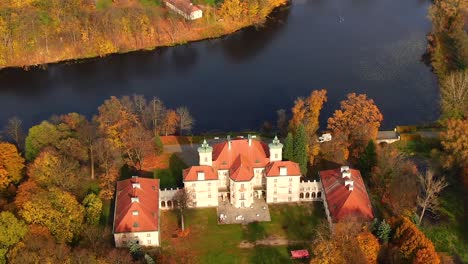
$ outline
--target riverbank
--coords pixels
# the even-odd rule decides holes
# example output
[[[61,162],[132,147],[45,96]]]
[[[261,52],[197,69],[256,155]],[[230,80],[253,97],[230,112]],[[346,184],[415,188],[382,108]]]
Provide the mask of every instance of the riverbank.
[[[150,50],[160,47],[171,46],[228,35],[247,27],[264,23],[275,8],[288,4],[288,0],[252,0],[242,3],[235,0],[226,0],[223,4],[211,5],[204,2],[198,4],[202,7],[204,14],[203,18],[195,21],[187,21],[163,7],[155,5],[134,4],[130,6],[117,4],[103,8],[88,6],[73,7],[80,12],[76,12],[72,7],[65,7],[60,5],[48,7],[46,12],[42,6],[25,5],[20,7],[6,6],[9,4],[0,4],[0,10],[8,11],[0,14],[0,40],[5,44],[0,46],[0,68],[27,67],[59,62],[107,56],[111,54],[124,53],[141,50]],[[228,6],[239,5],[237,10]]]

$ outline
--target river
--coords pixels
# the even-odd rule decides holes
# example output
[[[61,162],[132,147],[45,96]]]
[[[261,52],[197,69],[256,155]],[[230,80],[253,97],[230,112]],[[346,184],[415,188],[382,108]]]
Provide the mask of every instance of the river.
[[[277,108],[291,109],[295,97],[308,95],[312,89],[327,89],[329,97],[321,116],[321,123],[325,124],[327,119],[349,92],[364,93],[374,99],[384,116],[383,129],[390,129],[399,124],[412,124],[434,121],[438,116],[438,90],[435,76],[421,60],[426,44],[425,36],[432,26],[426,16],[430,1],[422,0],[294,0],[290,6],[276,11],[266,25],[260,28],[249,28],[223,38],[192,43],[185,45],[87,60],[77,63],[62,63],[50,65],[43,69],[35,68],[28,71],[20,69],[7,69],[0,71],[0,124],[4,124],[8,118],[14,115],[19,116],[27,128],[55,114],[77,112],[91,116],[97,113],[97,108],[107,97],[136,94],[142,94],[149,98],[156,96],[160,98],[170,107],[188,106],[196,120],[196,132],[215,131],[237,131],[247,129],[258,129],[264,120],[275,122]]]

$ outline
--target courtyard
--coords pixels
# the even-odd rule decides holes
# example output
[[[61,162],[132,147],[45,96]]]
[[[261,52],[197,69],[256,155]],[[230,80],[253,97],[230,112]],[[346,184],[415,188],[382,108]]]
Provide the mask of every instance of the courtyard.
[[[267,204],[264,199],[254,199],[254,202],[251,207],[243,208],[236,208],[229,203],[229,201],[223,201],[220,199],[217,209],[218,223],[221,224],[246,224],[256,222],[267,222],[271,221],[269,209]]]
[[[161,216],[161,232],[162,245],[161,249],[166,262],[173,263],[282,263],[309,263],[306,261],[290,260],[289,250],[306,249],[312,252],[311,246],[315,233],[315,229],[318,225],[326,220],[322,202],[307,202],[303,203],[294,203],[269,205],[271,222],[255,222],[244,225],[240,224],[222,225],[218,224],[216,208],[194,209],[187,210],[185,217],[186,226],[190,231],[189,236],[182,238],[178,238],[173,235],[179,228],[179,215],[177,211],[162,211]],[[264,243],[267,241],[274,241],[271,243]],[[281,243],[274,243],[281,240]]]

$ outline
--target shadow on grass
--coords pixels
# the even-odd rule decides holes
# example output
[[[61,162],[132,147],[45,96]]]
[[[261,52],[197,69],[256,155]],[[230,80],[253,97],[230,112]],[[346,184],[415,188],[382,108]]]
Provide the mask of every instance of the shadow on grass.
[[[169,188],[178,188],[183,187],[182,170],[188,167],[176,154],[172,154],[169,159],[169,168],[165,169],[158,169],[154,171],[152,177],[160,180],[160,189]]]
[[[268,264],[275,264],[292,263],[288,255],[288,251],[283,248],[273,247],[255,247],[254,250],[254,254],[251,258],[251,263]]]

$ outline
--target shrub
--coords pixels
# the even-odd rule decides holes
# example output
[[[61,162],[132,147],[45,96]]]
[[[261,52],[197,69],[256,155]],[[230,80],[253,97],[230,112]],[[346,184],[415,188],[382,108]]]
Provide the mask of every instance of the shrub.
[[[414,141],[421,140],[421,136],[418,134],[401,134],[400,136],[400,140],[405,141]]]
[[[396,128],[396,132],[401,133],[409,133],[416,132],[417,130],[416,126],[397,126]]]

